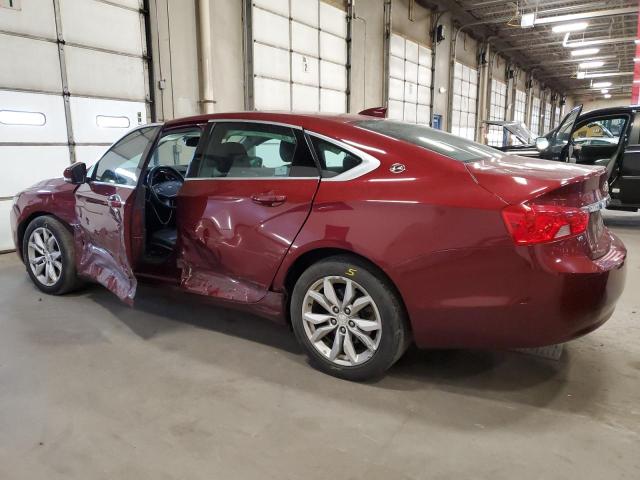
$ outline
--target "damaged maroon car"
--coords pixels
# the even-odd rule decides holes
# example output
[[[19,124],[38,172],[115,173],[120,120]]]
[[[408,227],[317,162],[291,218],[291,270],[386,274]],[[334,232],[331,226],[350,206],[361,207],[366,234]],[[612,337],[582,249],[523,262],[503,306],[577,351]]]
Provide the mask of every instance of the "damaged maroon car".
[[[135,129],[114,144],[90,170],[79,162],[66,169],[63,178],[44,181],[18,194],[11,215],[16,248],[36,286],[46,293],[62,294],[77,288],[82,280],[97,281],[130,305],[135,299],[137,280],[151,279],[289,324],[314,363],[325,372],[349,379],[365,379],[384,373],[414,341],[420,348],[501,348],[534,347],[564,342],[594,330],[610,317],[624,285],[626,248],[603,224],[601,211],[608,199],[605,169],[517,157],[426,127],[359,115],[312,115],[247,112],[193,117]]]

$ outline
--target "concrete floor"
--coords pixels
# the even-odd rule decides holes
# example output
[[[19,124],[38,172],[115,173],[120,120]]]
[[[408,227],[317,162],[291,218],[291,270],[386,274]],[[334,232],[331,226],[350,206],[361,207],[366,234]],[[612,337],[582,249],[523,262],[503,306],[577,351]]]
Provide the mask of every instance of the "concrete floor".
[[[14,254],[0,256],[0,479],[136,479],[327,479],[476,478],[507,479],[640,478],[640,227],[640,215],[612,214],[609,223],[630,249],[628,285],[614,317],[603,328],[568,345],[559,362],[522,354],[462,351],[440,352],[410,351],[381,382],[355,385],[311,370],[289,331],[245,314],[213,308],[194,297],[167,294],[143,286],[135,310],[124,306],[99,286],[61,298],[42,295],[31,284]]]

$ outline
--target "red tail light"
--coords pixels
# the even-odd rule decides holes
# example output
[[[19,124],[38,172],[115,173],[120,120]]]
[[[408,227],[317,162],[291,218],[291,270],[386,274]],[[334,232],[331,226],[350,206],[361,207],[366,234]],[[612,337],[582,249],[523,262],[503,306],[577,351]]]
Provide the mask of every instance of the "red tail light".
[[[577,235],[586,231],[589,220],[589,212],[578,208],[553,205],[533,204],[523,203],[516,205],[510,205],[503,209],[502,214],[505,223],[516,244],[525,245],[540,243]]]

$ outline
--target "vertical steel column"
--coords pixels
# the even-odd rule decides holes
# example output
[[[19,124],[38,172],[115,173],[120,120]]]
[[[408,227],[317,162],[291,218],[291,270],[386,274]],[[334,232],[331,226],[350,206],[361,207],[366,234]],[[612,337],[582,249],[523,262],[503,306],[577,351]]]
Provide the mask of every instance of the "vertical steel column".
[[[61,81],[64,107],[66,124],[67,138],[70,157],[70,163],[75,163],[76,156],[75,147],[75,142],[73,133],[72,118],[69,99],[70,95],[68,85],[68,81],[65,54],[64,48],[65,44],[63,33],[60,6],[59,0],[53,0],[58,51],[61,76]]]
[[[390,38],[392,27],[392,0],[385,0],[384,4],[383,23],[383,105],[388,108],[389,88],[389,81],[390,69],[389,65],[390,55]]]
[[[252,0],[243,0],[242,6],[243,24],[243,39],[244,73],[244,106],[246,110],[252,110],[255,108],[254,93],[254,79],[253,56],[253,37],[252,28],[253,24],[252,9]]]

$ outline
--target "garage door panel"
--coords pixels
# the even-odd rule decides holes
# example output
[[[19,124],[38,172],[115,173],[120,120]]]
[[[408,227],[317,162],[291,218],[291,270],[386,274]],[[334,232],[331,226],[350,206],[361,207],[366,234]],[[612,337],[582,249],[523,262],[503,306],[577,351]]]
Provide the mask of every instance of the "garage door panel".
[[[129,8],[138,10],[144,7],[142,0],[109,0],[109,3],[111,3],[123,6]]]
[[[292,78],[293,82],[316,86],[317,88],[319,81],[319,60],[316,58],[304,55],[294,53],[291,55],[292,69]]]
[[[64,108],[63,96],[10,91],[6,91],[0,91],[0,142],[35,143],[62,143],[67,142],[66,122]]]
[[[346,94],[343,92],[338,92],[333,90],[321,89],[320,96],[320,112],[341,113],[346,113]]]
[[[76,162],[83,162],[89,167],[98,161],[104,154],[108,150],[109,146],[76,146],[75,148]]]
[[[65,40],[69,42],[142,56],[143,48],[139,13],[102,2],[82,0],[60,0],[62,24]],[[114,25],[117,25],[117,34],[114,34]]]
[[[270,11],[275,12],[283,16],[288,17],[289,15],[289,0],[254,0],[253,2],[255,6],[261,7]]]
[[[398,120],[403,120],[403,110],[404,106],[402,101],[393,100],[389,100],[388,105],[388,111],[387,109],[388,118]]]
[[[9,68],[0,68],[0,86],[7,88],[25,89],[51,91],[62,91],[60,68],[57,45],[53,43],[21,37],[0,34],[0,64]],[[28,52],[28,54],[17,54],[17,52]]]
[[[296,111],[317,112],[319,108],[319,88],[305,85],[299,85],[294,83],[292,87],[292,109]]]
[[[289,22],[288,18],[280,16],[259,8],[253,8],[253,36],[256,41],[266,44],[277,46],[282,48],[289,49]]]
[[[347,60],[347,49],[346,42],[341,38],[334,35],[322,32],[320,34],[320,54],[321,58],[341,64],[346,64]]]
[[[404,70],[404,59],[394,56],[390,56],[389,68],[390,72],[390,77],[397,79],[404,80],[405,71]]]
[[[404,121],[406,121],[412,123],[416,123],[417,115],[417,107],[415,103],[404,103]]]
[[[404,81],[393,78],[389,79],[389,98],[394,100],[398,100],[402,101],[404,98]]]
[[[418,44],[412,41],[406,40],[405,47],[405,56],[406,60],[417,64],[419,60],[419,48]]]
[[[418,105],[417,108],[417,123],[426,124],[424,125],[429,125],[431,120],[430,117],[430,109],[428,106],[424,105]]]
[[[14,250],[14,246],[10,226],[10,212],[13,204],[12,200],[0,200],[0,251]]]
[[[347,76],[347,71],[345,67],[331,62],[321,61],[320,67],[321,69],[321,87],[325,88],[329,88],[342,91],[346,90],[347,82],[346,78]]]
[[[419,61],[418,63],[423,66],[425,66],[431,68],[432,64],[432,54],[431,50],[421,45],[419,47]]]
[[[254,74],[278,79],[289,82],[290,78],[289,51],[265,45],[258,43],[254,43]]]
[[[68,75],[69,89],[72,95],[101,96],[135,100],[145,100],[145,95],[143,62],[138,58],[73,47],[67,47],[65,51]]]
[[[254,77],[254,92],[256,108],[264,110],[291,110],[290,91],[290,84],[286,82],[258,77]]]
[[[20,10],[5,8],[0,8],[0,30],[43,37],[55,40],[57,38],[56,33],[53,4],[52,0],[27,0],[21,2]]]
[[[316,28],[319,26],[319,4],[318,0],[291,0],[291,16],[294,20],[299,21]]]
[[[146,105],[141,102],[134,102],[87,98],[71,97],[70,104],[73,132],[77,143],[113,143],[131,129],[141,124],[147,123],[146,112]]]
[[[417,83],[418,79],[418,65],[415,63],[406,60],[405,65],[405,80],[410,81],[414,83]]]
[[[66,146],[0,146],[0,159],[2,163],[2,176],[0,180],[0,197],[12,196],[22,190],[48,178],[61,177],[64,169],[70,165],[69,148]]]
[[[319,49],[318,45],[319,41],[318,36],[318,31],[315,29],[306,25],[294,21],[291,23],[292,49],[296,52],[303,53],[317,57],[319,56]]]
[[[390,51],[391,55],[396,56],[394,57],[404,58],[405,52],[405,39],[397,34],[391,34],[390,41]]]
[[[347,24],[345,20],[346,13],[342,10],[326,3],[320,1],[320,26],[321,30],[334,34],[344,39],[347,37]]]

